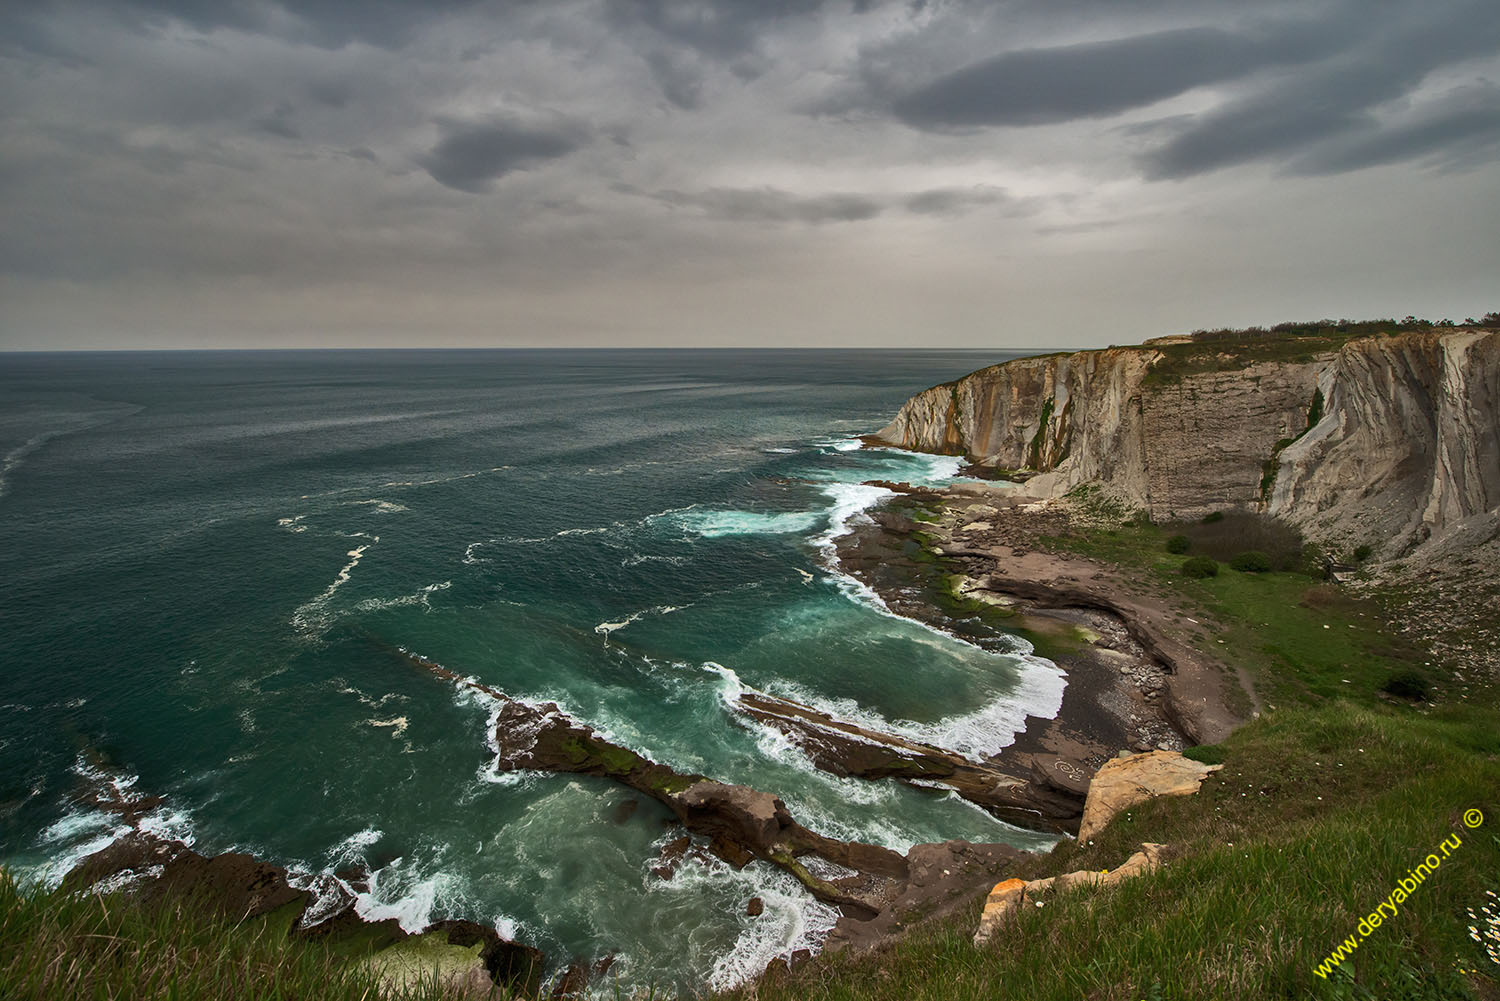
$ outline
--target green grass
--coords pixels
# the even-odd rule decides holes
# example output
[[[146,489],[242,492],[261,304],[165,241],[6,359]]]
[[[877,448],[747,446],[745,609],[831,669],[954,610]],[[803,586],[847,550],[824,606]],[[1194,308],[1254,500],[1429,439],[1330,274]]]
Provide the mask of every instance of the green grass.
[[[178,899],[166,904],[147,904],[127,895],[94,896],[20,887],[0,869],[0,996],[10,1001],[52,1001],[63,998],[194,1001],[449,1001],[455,996],[434,981],[415,976],[406,989],[383,988],[364,951],[334,948],[288,936],[288,915],[279,912],[238,923],[190,900]]]
[[[776,1001],[795,998],[865,1001],[892,999],[1016,998],[1031,1001],[1161,998],[1470,998],[1490,996],[1499,970],[1468,936],[1467,908],[1478,908],[1500,875],[1500,742],[1490,713],[1468,705],[1422,717],[1410,709],[1366,706],[1340,699],[1316,708],[1281,709],[1264,716],[1215,749],[1226,764],[1195,797],[1160,799],[1124,813],[1090,844],[1063,841],[1052,853],[1017,867],[1021,878],[1117,866],[1142,840],[1168,843],[1173,853],[1163,870],[1104,891],[1081,890],[1053,897],[1042,910],[1026,908],[989,947],[970,944],[980,905],[867,956],[835,955],[734,996]],[[1455,832],[1463,843],[1346,962],[1353,978],[1320,979],[1313,969],[1433,849]],[[1491,820],[1474,832],[1462,827],[1462,812],[1480,808]],[[1487,976],[1457,972],[1488,968]]]

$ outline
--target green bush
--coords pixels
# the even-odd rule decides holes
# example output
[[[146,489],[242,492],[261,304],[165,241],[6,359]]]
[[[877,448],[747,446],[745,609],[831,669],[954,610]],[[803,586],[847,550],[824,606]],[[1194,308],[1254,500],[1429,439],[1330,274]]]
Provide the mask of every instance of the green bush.
[[[1267,572],[1272,569],[1272,563],[1270,558],[1267,554],[1257,551],[1247,551],[1238,554],[1230,560],[1229,566],[1236,571],[1258,573]]]
[[[1195,556],[1185,561],[1182,566],[1182,572],[1185,576],[1199,579],[1218,576],[1219,564],[1211,558],[1202,556]]]
[[[1353,555],[1356,562],[1363,562],[1370,558],[1373,554],[1373,547],[1368,544],[1361,544],[1354,549]]]
[[[1212,745],[1199,745],[1187,748],[1182,752],[1183,756],[1192,760],[1211,765],[1224,763],[1228,757],[1228,752],[1222,744],[1214,744]]]
[[[1224,520],[1225,514],[1221,511],[1213,511],[1202,518],[1202,524],[1213,524]]]
[[[1381,691],[1396,697],[1413,701],[1426,701],[1430,695],[1427,679],[1416,670],[1404,670],[1396,673],[1382,686]]]
[[[1191,540],[1185,535],[1178,535],[1173,536],[1167,540],[1165,547],[1167,552],[1173,554],[1182,554],[1187,552],[1191,547]]]

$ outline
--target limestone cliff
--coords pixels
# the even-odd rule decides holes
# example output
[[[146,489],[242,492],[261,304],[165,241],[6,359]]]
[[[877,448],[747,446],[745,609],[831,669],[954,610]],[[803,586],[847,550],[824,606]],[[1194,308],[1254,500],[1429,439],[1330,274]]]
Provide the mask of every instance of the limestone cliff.
[[[1141,345],[1019,359],[981,370],[913,397],[875,438],[905,448],[962,455],[983,467],[1034,474],[1023,489],[1033,497],[1056,497],[1082,484],[1098,484],[1159,520],[1185,519],[1232,507],[1262,510],[1296,523],[1314,536],[1363,540],[1392,554],[1500,506],[1500,331],[1472,328],[1426,328],[1371,336],[1248,337],[1237,340],[1167,338]]]
[[[1394,557],[1500,508],[1500,331],[1466,330],[1451,332],[1424,331],[1393,338],[1367,338],[1349,343],[1318,373],[1326,406],[1318,423],[1279,453],[1277,473],[1268,493],[1266,511],[1297,524],[1316,537],[1336,536],[1355,544],[1370,544],[1381,556]]]

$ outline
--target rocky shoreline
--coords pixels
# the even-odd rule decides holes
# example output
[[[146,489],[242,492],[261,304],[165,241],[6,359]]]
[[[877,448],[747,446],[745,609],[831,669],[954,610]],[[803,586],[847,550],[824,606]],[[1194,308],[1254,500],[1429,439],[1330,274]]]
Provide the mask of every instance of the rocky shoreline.
[[[841,720],[806,705],[754,691],[741,692],[734,705],[747,725],[773,727],[794,742],[816,766],[837,775],[945,787],[1012,824],[1065,834],[1077,832],[1092,776],[1121,750],[1168,751],[1221,738],[1239,721],[1226,707],[1223,667],[1171,638],[1183,615],[1106,565],[1034,551],[1033,540],[1067,517],[1053,506],[1022,505],[1002,485],[974,483],[937,490],[886,483],[898,493],[835,543],[840,567],[873,589],[892,610],[994,650],[1014,650],[1019,635],[1068,674],[1060,711],[1053,719],[1030,718],[1010,746],[985,761]],[[824,947],[864,949],[903,933],[912,923],[966,906],[1011,872],[1023,853],[1008,845],[949,842],[914,846],[905,856],[876,845],[837,841],[802,826],[774,793],[681,773],[609,741],[551,704],[533,705],[407,651],[387,648],[418,670],[484,698],[494,706],[490,740],[496,770],[536,770],[604,777],[665,805],[685,832],[650,868],[655,878],[670,879],[683,858],[713,856],[739,869],[756,861],[782,869],[842,915]],[[106,785],[93,801],[138,830],[79,863],[63,882],[71,890],[132,888],[150,898],[194,894],[237,919],[285,915],[292,935],[334,941],[358,938],[378,955],[398,956],[401,943],[422,938],[428,955],[435,942],[454,954],[448,976],[482,993],[493,985],[528,995],[542,989],[543,954],[470,922],[444,921],[411,936],[391,920],[370,923],[357,915],[353,892],[361,873],[303,877],[245,855],[202,856],[184,844],[139,831],[138,821],[159,804],[159,798],[125,795]],[[576,963],[549,983],[553,996],[579,992],[592,972]]]
[[[893,611],[981,643],[997,634],[1019,634],[1069,675],[1061,708],[1053,719],[1030,718],[1013,743],[987,764],[1081,799],[1095,770],[1119,751],[1175,750],[1221,739],[1242,720],[1228,708],[1230,686],[1239,683],[1222,664],[1174,638],[1193,622],[1185,612],[1112,567],[1090,559],[1036,550],[1037,537],[1064,531],[1068,516],[1061,504],[1026,502],[1005,485],[963,484],[937,490],[883,482],[899,494],[837,543],[840,565],[877,593]]]

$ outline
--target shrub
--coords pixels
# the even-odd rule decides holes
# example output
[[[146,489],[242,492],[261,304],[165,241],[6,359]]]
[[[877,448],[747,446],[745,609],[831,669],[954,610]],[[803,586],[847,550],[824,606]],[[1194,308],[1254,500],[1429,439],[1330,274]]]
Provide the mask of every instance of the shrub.
[[[1368,544],[1361,544],[1354,549],[1353,556],[1356,562],[1363,562],[1370,558],[1373,554],[1373,547]]]
[[[1405,670],[1393,674],[1382,687],[1381,691],[1396,697],[1412,701],[1424,701],[1428,698],[1429,690],[1426,678],[1416,670]]]
[[[1199,579],[1218,576],[1219,565],[1214,559],[1203,556],[1195,556],[1185,561],[1182,566],[1182,572],[1185,576]]]
[[[1263,514],[1244,511],[1222,511],[1213,522],[1181,525],[1178,529],[1191,540],[1190,551],[1227,563],[1235,556],[1246,551],[1255,551],[1268,555],[1273,571],[1306,573],[1316,576],[1321,575],[1322,561],[1316,558],[1309,562],[1304,556],[1304,541],[1296,528]]]
[[[1167,552],[1173,554],[1182,554],[1187,552],[1191,546],[1191,541],[1187,536],[1178,534],[1173,536],[1167,540],[1165,547]]]
[[[1267,554],[1257,551],[1247,551],[1238,554],[1230,560],[1229,566],[1236,571],[1258,573],[1271,571],[1272,567],[1271,559]]]
[[[1224,512],[1220,511],[1213,511],[1202,518],[1202,524],[1213,524],[1224,520]]]
[[[1211,765],[1224,763],[1227,759],[1228,753],[1221,743],[1212,745],[1199,745],[1185,749],[1181,754],[1188,759]]]

